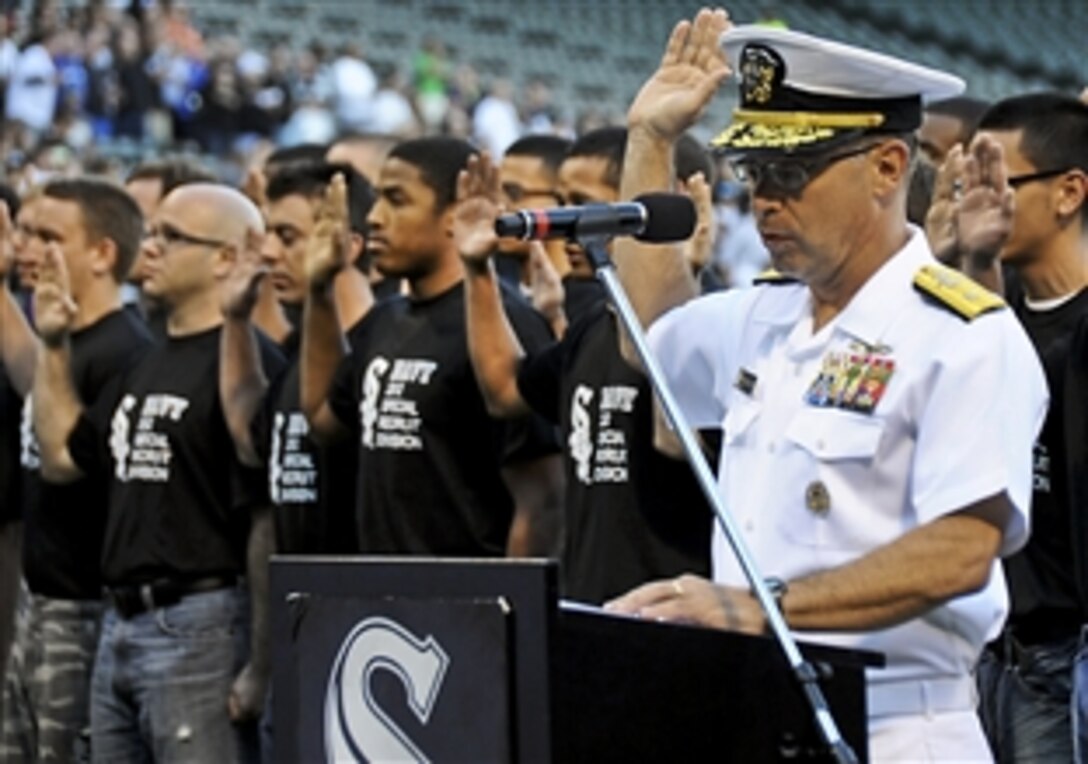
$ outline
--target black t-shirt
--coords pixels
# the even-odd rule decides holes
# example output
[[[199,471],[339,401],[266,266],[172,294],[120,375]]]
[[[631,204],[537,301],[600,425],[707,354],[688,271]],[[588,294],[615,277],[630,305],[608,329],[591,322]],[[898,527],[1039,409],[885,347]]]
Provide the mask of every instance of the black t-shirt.
[[[561,425],[567,479],[565,509],[566,529],[562,576],[566,597],[600,603],[649,580],[690,572],[707,576],[710,566],[711,511],[687,463],[662,456],[653,446],[652,394],[647,379],[628,365],[619,353],[616,321],[602,302],[569,329],[562,340],[541,352],[528,354],[518,370],[519,393],[535,410]]]
[[[607,300],[604,286],[595,278],[581,278],[568,275],[561,280],[564,290],[564,311],[569,325],[573,325]]]
[[[376,282],[372,282],[370,286],[375,302],[379,302],[399,296],[402,282],[401,278],[385,277]]]
[[[24,575],[30,591],[48,597],[66,599],[97,599],[101,597],[101,566],[102,542],[107,520],[109,483],[104,471],[87,471],[85,478],[66,484],[53,484],[41,478],[38,445],[33,435],[31,402],[28,396],[23,413],[21,460],[23,469],[25,533],[23,548]],[[140,319],[127,310],[117,310],[70,337],[70,362],[74,390],[84,406],[93,407],[113,379],[124,373],[151,345],[150,335]]]
[[[1012,602],[1009,623],[1024,641],[1030,643],[1047,640],[1064,633],[1074,633],[1088,617],[1088,602],[1079,593],[1075,570],[1088,548],[1073,532],[1086,508],[1074,505],[1069,491],[1071,475],[1067,455],[1063,396],[1054,391],[1062,387],[1062,376],[1070,346],[1068,339],[1078,321],[1088,314],[1088,290],[1084,290],[1055,309],[1040,311],[1031,309],[1020,299],[1014,302],[1014,308],[1043,362],[1051,392],[1051,404],[1034,450],[1032,513],[1032,534],[1025,548],[1004,562]]]
[[[157,341],[165,339],[167,335],[167,310],[152,302],[148,302],[142,305],[137,303],[128,303],[124,306],[125,310],[145,323],[150,335]]]
[[[249,527],[248,507],[268,500],[264,470],[245,469],[239,462],[223,416],[217,387],[220,334],[219,327],[192,335],[167,339],[152,349],[85,412],[67,443],[73,459],[88,475],[105,470],[110,479],[110,505],[102,557],[103,581],[108,585],[130,585],[164,579],[183,581],[215,575],[236,575],[244,571],[246,538]],[[258,334],[265,373],[276,374],[283,368],[283,358],[270,340]]]
[[[3,364],[0,364],[0,526],[22,518],[21,491],[21,481],[19,471],[20,441],[20,412],[22,400],[8,379]]]
[[[1088,313],[1082,315],[1073,330],[1052,346],[1045,360],[1053,400],[1052,409],[1064,424],[1065,472],[1072,511],[1071,535],[1074,552],[1073,560],[1077,587],[1084,612],[1088,612],[1088,583]]]
[[[354,499],[356,455],[353,443],[340,443],[327,447],[315,443],[309,436],[310,428],[300,406],[299,334],[293,332],[283,344],[289,365],[273,380],[260,410],[252,423],[251,432],[258,454],[267,466],[267,477],[276,531],[276,548],[278,552],[292,554],[350,553],[356,550],[354,522]]]
[[[522,281],[522,266],[526,256],[519,256],[500,253],[496,253],[492,259],[494,264],[496,273],[502,281],[514,290],[521,293]]]
[[[533,417],[500,422],[487,414],[467,352],[463,283],[434,298],[416,302],[400,296],[376,305],[348,336],[353,351],[337,372],[329,398],[331,408],[342,423],[352,428],[358,443],[357,520],[360,549],[367,553],[429,554],[457,556],[494,556],[503,554],[513,513],[513,500],[499,473],[502,466],[557,452],[553,427]],[[545,320],[520,298],[503,287],[503,303],[524,348],[536,349],[551,340]]]

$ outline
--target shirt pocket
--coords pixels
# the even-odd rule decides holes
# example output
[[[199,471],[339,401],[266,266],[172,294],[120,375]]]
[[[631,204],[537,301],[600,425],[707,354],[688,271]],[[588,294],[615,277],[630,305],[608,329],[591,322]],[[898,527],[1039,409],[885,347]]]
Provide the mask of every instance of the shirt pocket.
[[[793,543],[801,546],[845,550],[863,551],[878,545],[887,534],[898,532],[900,517],[883,514],[893,509],[880,506],[878,478],[875,466],[885,427],[884,419],[833,409],[806,408],[797,413],[785,430],[787,450],[780,491],[785,492],[777,521],[779,531]]]

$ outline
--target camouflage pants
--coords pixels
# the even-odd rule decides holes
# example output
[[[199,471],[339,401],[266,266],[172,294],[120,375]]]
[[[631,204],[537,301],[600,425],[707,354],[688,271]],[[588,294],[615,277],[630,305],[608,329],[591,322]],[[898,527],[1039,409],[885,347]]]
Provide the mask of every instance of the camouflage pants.
[[[0,523],[0,676],[4,674],[11,645],[14,638],[14,618],[21,584],[22,564],[21,542],[22,536],[22,521]]]
[[[0,764],[20,762],[89,762],[89,712],[90,680],[96,648],[102,606],[100,602],[51,599],[31,594],[23,589],[17,614],[16,633],[3,688],[2,715],[0,719]]]

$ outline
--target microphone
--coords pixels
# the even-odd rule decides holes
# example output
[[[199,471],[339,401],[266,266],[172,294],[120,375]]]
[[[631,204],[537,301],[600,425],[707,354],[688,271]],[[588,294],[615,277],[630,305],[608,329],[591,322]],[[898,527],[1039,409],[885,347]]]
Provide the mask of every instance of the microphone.
[[[684,240],[692,236],[696,223],[696,210],[690,198],[682,194],[660,193],[647,193],[632,201],[610,204],[594,204],[534,210],[524,209],[497,217],[494,230],[498,236],[524,239],[582,238],[593,236],[632,236],[648,243],[664,243]]]

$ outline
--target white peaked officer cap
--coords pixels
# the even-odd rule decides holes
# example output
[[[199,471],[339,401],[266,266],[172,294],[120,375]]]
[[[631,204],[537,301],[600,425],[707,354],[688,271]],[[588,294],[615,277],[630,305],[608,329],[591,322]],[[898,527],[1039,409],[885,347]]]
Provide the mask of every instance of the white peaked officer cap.
[[[740,82],[740,105],[734,112],[731,124],[711,142],[713,147],[726,154],[813,153],[829,149],[866,134],[911,134],[921,123],[923,103],[950,98],[963,92],[966,84],[959,77],[879,53],[793,31],[751,25],[732,28],[723,34],[719,42]]]

